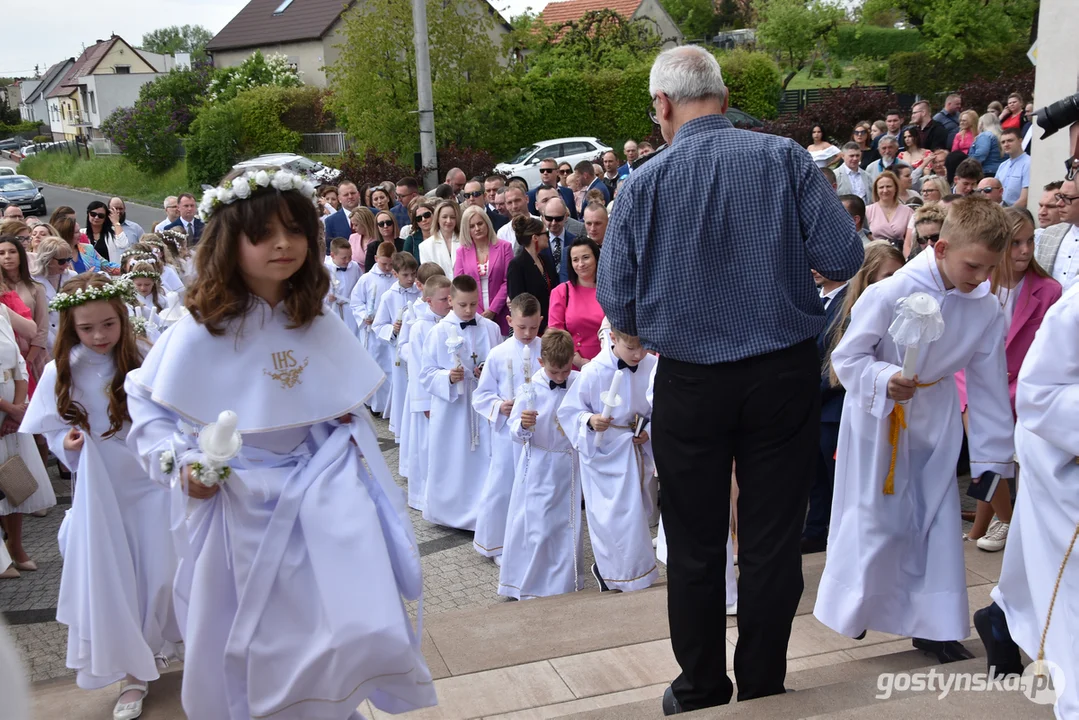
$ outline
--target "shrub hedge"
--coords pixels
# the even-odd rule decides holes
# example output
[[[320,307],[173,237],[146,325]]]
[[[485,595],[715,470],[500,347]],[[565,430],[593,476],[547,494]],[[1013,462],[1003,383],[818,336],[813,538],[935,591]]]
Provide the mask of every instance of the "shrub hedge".
[[[839,27],[829,47],[830,53],[844,60],[852,60],[858,57],[865,57],[873,59],[886,59],[897,53],[914,52],[921,49],[923,38],[917,29],[900,29],[859,24],[846,24]]]
[[[918,94],[924,97],[952,91],[975,78],[995,78],[1001,76],[1015,76],[1030,70],[1031,66],[1026,54],[1028,48],[1024,43],[979,49],[969,53],[962,61],[937,59],[922,51],[897,53],[889,59],[888,82],[898,94]]]

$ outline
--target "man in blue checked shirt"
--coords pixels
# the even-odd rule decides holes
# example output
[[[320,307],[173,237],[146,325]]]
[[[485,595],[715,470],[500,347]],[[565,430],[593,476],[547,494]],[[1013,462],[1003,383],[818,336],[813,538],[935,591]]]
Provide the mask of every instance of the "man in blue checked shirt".
[[[815,339],[825,324],[824,309],[809,270],[838,281],[850,279],[860,267],[864,251],[849,215],[806,151],[790,139],[735,129],[724,115],[729,100],[716,58],[697,46],[683,46],[661,53],[651,69],[650,88],[656,122],[670,147],[634,171],[623,185],[611,216],[598,271],[598,299],[613,326],[660,353],[654,393],[653,444],[661,486],[662,517],[668,546],[668,601],[672,646],[682,671],[663,696],[665,715],[728,703],[734,692],[725,668],[725,562],[732,462],[736,461],[739,483],[740,589],[735,669],[740,701],[784,692],[786,653],[792,623],[803,587],[800,546],[809,490],[817,463],[820,411],[820,371]],[[683,193],[684,178],[694,178],[696,193]]]

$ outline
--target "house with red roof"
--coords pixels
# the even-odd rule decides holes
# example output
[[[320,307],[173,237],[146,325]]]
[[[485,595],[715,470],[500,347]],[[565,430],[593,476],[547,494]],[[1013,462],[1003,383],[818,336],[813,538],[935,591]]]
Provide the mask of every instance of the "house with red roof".
[[[89,46],[69,65],[62,78],[45,95],[52,134],[55,140],[70,140],[80,136],[100,136],[100,122],[117,108],[133,105],[142,85],[154,79],[167,70],[161,56],[153,56],[149,58],[117,35],[112,35],[108,40],[100,40]]]
[[[652,26],[659,37],[664,40],[664,49],[684,44],[684,35],[658,0],[558,0],[549,3],[544,7],[539,17],[547,26],[557,26],[564,23],[578,20],[588,12],[609,9],[630,20],[643,20]]]

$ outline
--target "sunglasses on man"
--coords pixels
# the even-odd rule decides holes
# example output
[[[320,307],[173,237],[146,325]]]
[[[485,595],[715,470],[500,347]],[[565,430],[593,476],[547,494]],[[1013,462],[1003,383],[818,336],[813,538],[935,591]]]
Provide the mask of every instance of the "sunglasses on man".
[[[561,222],[565,220],[565,215],[552,216],[548,215],[543,215],[544,219],[549,222]]]
[[[461,194],[465,198],[477,198],[483,195],[485,193],[482,191],[475,191],[471,192],[465,192]]]
[[[542,174],[547,174],[556,172],[556,168],[540,168],[539,171]]]

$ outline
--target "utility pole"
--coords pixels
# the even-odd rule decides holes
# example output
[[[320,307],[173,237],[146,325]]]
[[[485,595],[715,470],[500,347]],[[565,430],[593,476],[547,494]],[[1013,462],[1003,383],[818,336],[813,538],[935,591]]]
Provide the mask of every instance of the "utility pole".
[[[412,0],[416,64],[421,157],[424,170],[424,185],[427,190],[434,188],[438,182],[437,160],[434,122],[433,99],[428,42],[428,31],[425,0]]]

